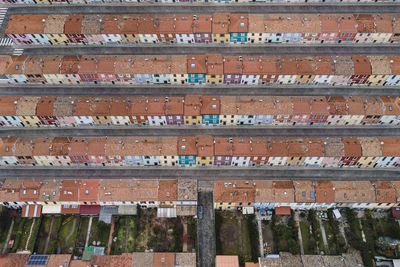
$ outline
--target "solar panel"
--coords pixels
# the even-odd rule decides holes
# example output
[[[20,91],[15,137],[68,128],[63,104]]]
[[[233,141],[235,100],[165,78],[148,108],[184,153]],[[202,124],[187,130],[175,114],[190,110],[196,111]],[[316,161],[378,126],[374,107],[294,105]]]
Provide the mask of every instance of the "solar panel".
[[[48,255],[31,255],[29,258],[27,265],[30,266],[46,265],[48,261]]]

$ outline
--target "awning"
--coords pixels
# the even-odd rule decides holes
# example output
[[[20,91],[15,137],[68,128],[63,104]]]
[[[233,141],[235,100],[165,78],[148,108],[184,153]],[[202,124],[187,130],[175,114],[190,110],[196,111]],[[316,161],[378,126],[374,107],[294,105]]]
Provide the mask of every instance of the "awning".
[[[291,208],[287,206],[282,206],[280,207],[276,207],[275,210],[275,215],[280,216],[287,216],[291,215]]]
[[[118,214],[121,215],[136,215],[137,213],[137,206],[135,205],[122,205],[118,206]]]
[[[254,207],[243,207],[242,210],[242,214],[254,214]]]
[[[333,212],[336,218],[336,219],[340,219],[342,217],[341,214],[338,209],[334,209]]]
[[[176,213],[176,209],[174,208],[157,208],[157,217],[162,218],[172,218],[177,217]]]
[[[100,212],[100,205],[80,205],[80,214],[83,215],[98,215]]]
[[[40,205],[27,205],[22,207],[22,217],[26,217],[31,218],[40,217],[42,212],[42,206]]]
[[[104,222],[108,224],[110,224],[112,219],[112,216],[118,214],[118,207],[116,206],[101,206],[99,217],[99,220]]]
[[[61,205],[46,205],[42,206],[42,214],[60,214],[61,212]]]
[[[80,214],[80,209],[78,205],[72,205],[64,204],[66,205],[62,205],[61,209],[61,213],[64,214]]]

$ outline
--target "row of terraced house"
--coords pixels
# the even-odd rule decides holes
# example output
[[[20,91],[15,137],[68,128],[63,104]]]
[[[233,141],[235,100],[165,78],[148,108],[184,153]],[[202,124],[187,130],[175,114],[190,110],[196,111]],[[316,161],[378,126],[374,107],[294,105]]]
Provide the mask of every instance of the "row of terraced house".
[[[400,138],[394,137],[313,137],[305,138],[283,137],[223,137],[201,136],[173,137],[133,137],[52,137],[40,138],[12,137],[0,139],[0,166],[54,166],[111,167],[126,166],[143,168],[147,166],[160,167],[194,167],[217,166],[245,167],[252,166],[293,166],[327,168],[331,167],[376,168],[395,168],[400,166]]]
[[[244,96],[208,96],[188,95],[184,97],[53,97],[5,96],[0,99],[0,126],[7,127],[66,127],[120,125],[144,125],[153,126],[186,125],[219,126],[240,125],[350,125],[400,125],[400,97],[308,97]]]
[[[8,208],[23,209],[22,215],[26,217],[35,217],[32,207],[36,207],[36,215],[45,214],[67,214],[98,215],[102,212],[106,213],[108,208],[114,207],[113,215],[123,215],[137,208],[157,208],[159,216],[191,216],[196,214],[197,198],[197,179],[180,179],[166,180],[148,179],[144,180],[136,179],[74,179],[60,180],[50,179],[46,180],[36,179],[4,179],[0,185],[0,203]],[[239,209],[246,213],[251,213],[285,207],[292,209],[325,209],[343,207],[362,209],[388,209],[400,206],[400,181],[352,181],[270,180],[266,181],[246,180],[214,181],[214,205],[216,209],[230,210]]]
[[[400,43],[400,16],[393,14],[384,15],[366,14],[331,14],[327,15],[307,14],[252,14],[217,13],[211,14],[157,15],[107,15],[77,14],[67,15],[61,14],[41,15],[33,14],[11,15],[7,24],[6,33],[15,43],[22,44],[48,45],[69,44],[103,44],[136,43],[154,44],[159,43],[194,44],[215,43],[247,44],[281,43],[304,44],[317,43]]]
[[[194,215],[196,211],[197,199],[197,179],[175,179],[167,180],[147,179],[143,180],[137,179],[66,179],[62,180],[52,179],[47,180],[35,179],[6,179],[1,182],[0,196],[1,204],[9,208],[22,209],[22,217],[37,217],[43,214],[65,214],[100,215],[106,221],[110,222],[110,216],[136,214],[136,207],[147,208],[157,208],[159,217],[170,217]]]
[[[205,84],[210,85],[224,84],[229,85],[241,84],[246,85],[320,85],[343,86],[400,86],[400,56],[367,56],[363,55],[345,56],[256,56],[190,55],[171,55],[167,56],[151,55],[142,55],[138,56],[0,56],[0,83],[59,84],[133,84],[142,85],[146,84],[197,85]]]

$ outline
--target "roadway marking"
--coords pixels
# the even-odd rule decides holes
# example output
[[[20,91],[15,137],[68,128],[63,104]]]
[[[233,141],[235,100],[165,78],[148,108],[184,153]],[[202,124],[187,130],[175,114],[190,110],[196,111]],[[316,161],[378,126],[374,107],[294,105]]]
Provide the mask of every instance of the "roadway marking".
[[[8,9],[9,8],[0,8],[0,28],[2,24]]]
[[[15,56],[19,56],[23,54],[24,53],[24,49],[19,48],[15,48],[13,51],[13,55]]]
[[[4,38],[0,38],[0,46],[13,46],[13,40],[11,38],[5,37]]]

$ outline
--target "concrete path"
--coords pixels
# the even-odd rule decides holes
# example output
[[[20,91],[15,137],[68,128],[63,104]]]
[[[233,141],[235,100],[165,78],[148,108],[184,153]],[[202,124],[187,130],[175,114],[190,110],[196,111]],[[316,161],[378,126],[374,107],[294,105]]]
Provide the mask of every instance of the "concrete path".
[[[304,255],[304,250],[303,241],[301,233],[301,231],[299,223],[299,213],[297,210],[295,213],[294,219],[296,223],[296,226],[298,230],[298,238],[300,247],[300,251],[301,255]]]
[[[343,223],[339,221],[339,225],[340,233],[343,237],[345,242],[346,246],[348,246],[348,242],[346,236]]]
[[[187,223],[185,220],[183,223],[183,247],[182,251],[184,252],[188,252],[187,249],[188,251],[187,236]]]
[[[36,218],[33,218],[33,223],[31,225],[30,230],[25,246],[25,251],[28,250],[28,246],[32,235],[33,228],[36,222]]]
[[[47,254],[48,247],[51,236],[51,234],[53,226],[54,220],[54,216],[52,216],[51,219],[51,221],[48,233],[49,233],[47,237],[44,250],[44,254]]]
[[[366,238],[365,235],[361,221],[360,219],[359,222],[359,223],[361,231],[363,241],[366,242]]]
[[[90,217],[88,227],[86,237],[85,243],[85,247],[87,247],[89,242],[90,235],[92,224],[93,217],[91,215]]]
[[[77,225],[77,218],[73,218],[73,226],[70,233],[67,235],[65,239],[66,239],[66,243],[67,243],[73,234],[74,234],[76,225]]]
[[[5,253],[7,249],[7,246],[11,236],[14,225],[14,221],[15,223],[14,219],[12,219],[11,224],[9,228],[9,230],[6,238],[5,243],[2,250],[2,254],[6,254]]]
[[[321,219],[321,218],[318,217],[318,220],[320,225],[320,229],[322,236],[323,242],[326,249],[328,249],[329,245],[328,247],[328,243],[327,238],[324,225]]]
[[[111,221],[111,225],[109,234],[109,238],[108,241],[106,254],[109,255],[111,254],[111,249],[113,242],[113,236],[115,229],[115,223],[114,216],[112,216]],[[127,247],[127,236],[125,238],[125,251]],[[127,235],[127,229],[125,229],[126,234]]]
[[[263,257],[264,255],[264,249],[263,244],[264,244],[263,240],[262,229],[262,222],[261,218],[257,212],[256,214],[257,224],[258,228],[259,240],[259,253],[260,257]]]

